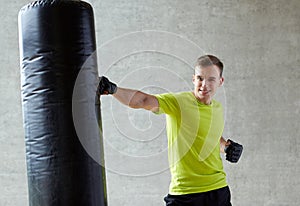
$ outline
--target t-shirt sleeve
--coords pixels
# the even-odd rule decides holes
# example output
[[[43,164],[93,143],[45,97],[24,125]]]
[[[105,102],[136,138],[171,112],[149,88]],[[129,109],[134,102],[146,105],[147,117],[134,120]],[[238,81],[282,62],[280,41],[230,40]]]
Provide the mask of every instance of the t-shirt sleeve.
[[[157,114],[169,114],[169,115],[177,113],[179,109],[179,107],[178,103],[174,94],[170,93],[164,93],[166,94],[161,94],[153,95],[157,98],[159,105],[159,110],[156,112],[153,113]]]

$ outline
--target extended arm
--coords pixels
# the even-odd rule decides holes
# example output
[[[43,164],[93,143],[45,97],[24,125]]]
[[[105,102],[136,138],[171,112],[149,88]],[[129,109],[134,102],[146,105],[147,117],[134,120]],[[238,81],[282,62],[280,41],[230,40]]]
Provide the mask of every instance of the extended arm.
[[[129,89],[123,88],[118,87],[116,93],[113,94],[114,97],[122,103],[132,108],[136,108],[136,109],[140,108],[156,112],[157,111],[159,106],[157,98],[155,96],[136,90]]]
[[[105,77],[100,77],[100,79],[98,91],[100,95],[107,94],[111,94],[118,100],[122,103],[132,108],[140,108],[156,112],[157,111],[158,111],[159,106],[157,98],[155,96],[136,90],[117,87],[117,85],[111,82]]]

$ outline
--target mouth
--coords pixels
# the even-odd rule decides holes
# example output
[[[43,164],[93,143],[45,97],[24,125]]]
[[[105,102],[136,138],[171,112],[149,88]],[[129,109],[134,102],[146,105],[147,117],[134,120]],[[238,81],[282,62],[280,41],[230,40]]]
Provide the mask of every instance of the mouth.
[[[199,89],[199,93],[203,95],[207,95],[210,91],[211,90],[203,90]]]

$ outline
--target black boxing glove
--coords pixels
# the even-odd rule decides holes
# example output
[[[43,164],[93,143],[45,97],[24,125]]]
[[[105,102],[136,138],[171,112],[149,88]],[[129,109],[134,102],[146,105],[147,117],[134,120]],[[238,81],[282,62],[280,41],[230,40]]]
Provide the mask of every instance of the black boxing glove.
[[[229,145],[225,147],[226,159],[227,160],[230,162],[235,163],[237,163],[241,155],[243,150],[243,146],[229,139],[226,141],[230,143]]]
[[[99,76],[99,82],[97,91],[99,95],[103,95],[103,94],[105,95],[112,94],[116,93],[117,89],[117,85],[114,83],[109,81],[105,76],[101,76],[100,78]]]

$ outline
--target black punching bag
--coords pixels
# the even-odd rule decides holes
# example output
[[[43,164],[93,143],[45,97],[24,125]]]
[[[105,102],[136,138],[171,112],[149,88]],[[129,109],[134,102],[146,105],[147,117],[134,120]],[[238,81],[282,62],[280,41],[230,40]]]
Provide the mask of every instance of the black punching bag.
[[[103,165],[103,152],[100,107],[100,100],[96,93],[98,77],[97,66],[97,60],[94,53],[96,49],[93,10],[89,4],[81,1],[71,0],[44,0],[33,2],[23,7],[19,13],[19,28],[22,99],[25,134],[27,169],[30,206],[102,206],[107,205],[106,200],[105,173]],[[84,74],[80,79],[80,83],[76,83],[80,74]],[[77,113],[77,120],[74,120],[74,113]],[[90,149],[93,154],[88,153]],[[90,121],[80,121],[86,119]],[[81,128],[77,129],[79,124]]]

